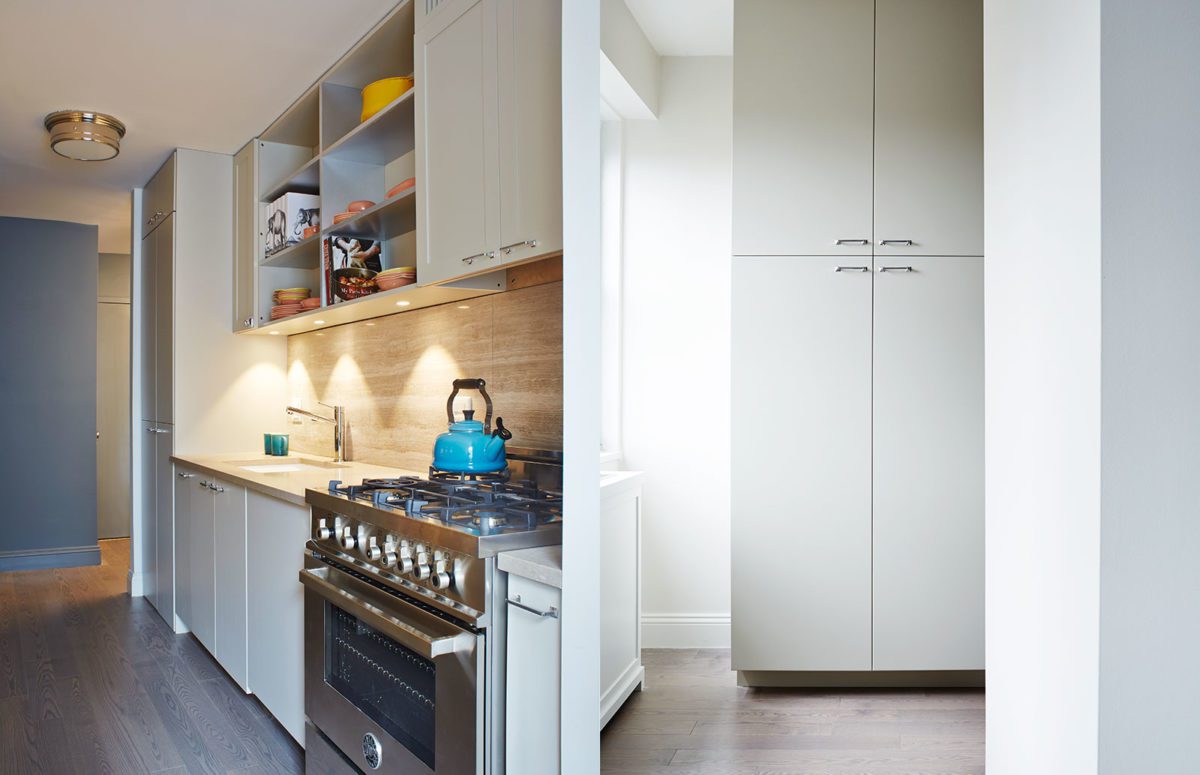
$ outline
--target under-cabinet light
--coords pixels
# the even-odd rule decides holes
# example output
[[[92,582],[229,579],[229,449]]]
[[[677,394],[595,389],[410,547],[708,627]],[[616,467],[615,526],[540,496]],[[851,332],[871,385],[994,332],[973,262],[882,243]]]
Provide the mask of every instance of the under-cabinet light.
[[[318,319],[313,321],[313,325],[321,325],[325,323],[325,321],[323,320]]]
[[[411,302],[406,300],[396,301],[396,306],[402,307],[406,306],[410,306]]]

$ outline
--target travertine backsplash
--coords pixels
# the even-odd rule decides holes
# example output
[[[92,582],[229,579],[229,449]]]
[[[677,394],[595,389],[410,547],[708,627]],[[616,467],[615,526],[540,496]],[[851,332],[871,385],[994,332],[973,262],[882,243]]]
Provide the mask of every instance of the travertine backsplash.
[[[484,377],[497,414],[512,432],[514,445],[559,449],[562,444],[562,281],[484,297],[290,337],[288,342],[289,398],[301,400],[304,408],[328,414],[316,401],[347,406],[348,458],[423,471],[429,466],[435,437],[446,430],[445,404],[455,378]],[[332,426],[306,420],[286,425],[294,450],[332,456]],[[483,420],[483,403],[473,391],[479,418]]]

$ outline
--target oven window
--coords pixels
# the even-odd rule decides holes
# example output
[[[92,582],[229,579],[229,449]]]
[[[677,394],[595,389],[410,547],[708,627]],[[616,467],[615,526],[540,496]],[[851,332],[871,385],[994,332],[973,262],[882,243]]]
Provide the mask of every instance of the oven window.
[[[434,764],[435,719],[435,668],[434,663],[359,621],[356,617],[331,604],[326,603],[326,681],[395,739],[433,770]]]

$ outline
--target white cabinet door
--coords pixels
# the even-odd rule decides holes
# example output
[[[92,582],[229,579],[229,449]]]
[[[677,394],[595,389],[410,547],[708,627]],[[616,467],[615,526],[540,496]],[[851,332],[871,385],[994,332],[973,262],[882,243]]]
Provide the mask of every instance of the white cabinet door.
[[[155,403],[156,420],[161,423],[173,423],[173,352],[174,330],[173,300],[174,266],[174,215],[168,215],[166,219],[155,231],[151,238],[155,241],[155,326],[156,330],[154,367]]]
[[[215,589],[214,617],[215,621],[215,657],[238,685],[247,691],[247,574],[246,488],[216,480],[214,494],[215,514],[214,527]]]
[[[199,642],[211,653],[215,653],[215,571],[214,567],[215,509],[213,494],[209,487],[213,480],[206,474],[200,474],[194,481],[194,487],[190,507],[190,535],[191,605],[193,621],[188,622],[190,629]]]
[[[177,627],[174,606],[174,586],[175,580],[174,557],[174,480],[173,465],[170,459],[172,452],[173,426],[157,422],[155,437],[155,464],[154,468],[155,488],[156,594],[156,608],[173,630]]]
[[[155,468],[157,461],[155,423],[150,421],[142,422],[139,442],[141,446],[138,483],[140,506],[143,515],[139,525],[145,530],[139,541],[139,561],[138,566],[142,574],[143,594],[153,607],[158,608],[157,561],[158,556],[157,529],[157,505]]]
[[[871,320],[872,276],[867,259],[738,257],[733,267],[732,559],[733,667],[738,670],[869,670],[871,666]],[[839,264],[856,268],[835,272]]]
[[[875,240],[894,243],[877,245],[877,255],[980,256],[983,251],[983,100],[982,3],[977,0],[878,0],[875,72]]]
[[[234,212],[233,320],[231,329],[235,332],[252,329],[258,320],[255,310],[256,288],[256,259],[257,231],[256,216],[259,206],[256,194],[255,174],[257,141],[252,141],[234,156]]]
[[[562,250],[561,0],[498,0],[498,102],[500,198],[499,260],[508,263]]]
[[[143,190],[142,210],[143,216],[140,226],[140,235],[144,237],[160,227],[168,216],[174,209],[175,155],[171,156],[147,183]]]
[[[176,618],[182,625],[181,631],[189,629],[194,618],[192,607],[193,595],[193,586],[191,566],[191,534],[193,494],[196,490],[195,483],[198,477],[193,471],[176,467],[174,483],[174,492],[175,528],[174,532],[175,548],[175,610]]]
[[[739,255],[872,255],[872,151],[874,0],[738,0],[735,7],[733,166],[733,253]]]
[[[494,250],[498,243],[498,190],[496,104],[496,0],[452,0],[418,32],[415,60],[417,90],[416,119],[416,154],[423,166],[417,173],[418,245],[418,279],[423,283],[436,282],[496,265]]]
[[[527,775],[558,775],[560,763],[559,725],[560,711],[560,618],[545,617],[510,604],[508,610],[505,740],[506,772]],[[558,589],[510,574],[508,584],[508,597],[538,611],[561,610],[561,593]]]
[[[610,495],[602,480],[601,497],[600,562],[601,572],[600,595],[600,690],[600,715],[602,727],[607,724],[629,696],[644,680],[644,669],[641,662],[641,543],[640,521],[641,489],[622,488],[618,494]]]
[[[271,713],[298,742],[304,743],[303,649],[297,645],[303,643],[303,588],[298,579],[299,571],[303,566],[304,547],[309,535],[309,510],[250,490],[247,494],[247,543],[254,548],[254,561],[247,566],[248,599],[249,687]]]
[[[156,330],[157,326],[155,309],[157,296],[156,279],[156,236],[150,235],[141,240],[140,275],[136,301],[136,312],[140,333],[137,345],[138,356],[140,361],[140,372],[137,377],[139,389],[140,419],[150,422],[157,420],[155,380],[157,372],[156,365]]]
[[[902,269],[875,273],[874,509],[874,669],[879,670],[983,669],[984,665],[983,422],[983,258],[943,258],[877,259],[877,265]]]

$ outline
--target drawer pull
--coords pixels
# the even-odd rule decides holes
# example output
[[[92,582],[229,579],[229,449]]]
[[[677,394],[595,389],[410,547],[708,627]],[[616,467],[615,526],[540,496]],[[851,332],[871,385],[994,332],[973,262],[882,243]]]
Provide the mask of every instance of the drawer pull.
[[[542,618],[559,618],[559,612],[557,608],[551,605],[547,611],[542,611],[526,604],[521,601],[521,597],[519,594],[507,599],[508,604],[515,607],[533,614]]]
[[[866,239],[838,239],[834,244],[839,246],[848,245],[856,245],[865,246],[870,244],[870,241]]]
[[[912,246],[915,244],[913,240],[909,239],[884,239],[879,242],[879,246]]]
[[[904,273],[913,272],[914,268],[911,266],[881,266],[878,271],[882,273],[887,272],[899,272]]]
[[[837,266],[834,271],[837,272],[869,272],[870,268],[866,266]]]

